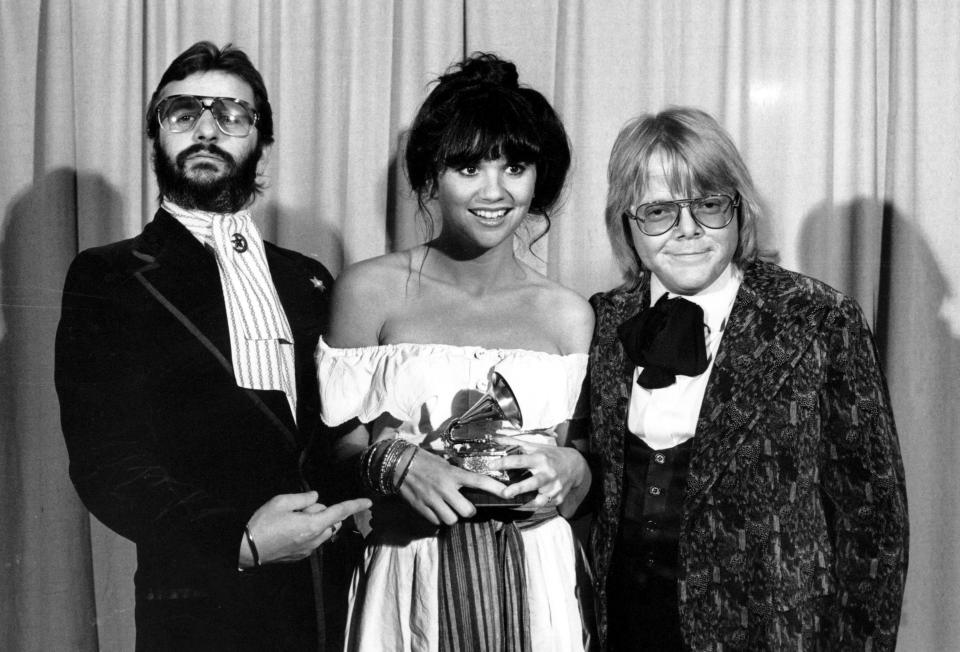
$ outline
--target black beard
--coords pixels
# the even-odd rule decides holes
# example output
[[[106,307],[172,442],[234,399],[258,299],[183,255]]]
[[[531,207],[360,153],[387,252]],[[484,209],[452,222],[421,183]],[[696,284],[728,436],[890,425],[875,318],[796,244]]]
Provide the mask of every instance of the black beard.
[[[242,210],[262,190],[257,182],[257,165],[263,152],[259,146],[238,162],[230,154],[213,144],[208,145],[194,144],[179,154],[175,163],[160,146],[159,139],[154,139],[153,164],[161,198],[166,198],[181,207],[219,213],[233,213]],[[185,163],[188,156],[204,150],[220,157],[225,161],[226,171],[223,176],[209,180],[189,178],[185,171]]]

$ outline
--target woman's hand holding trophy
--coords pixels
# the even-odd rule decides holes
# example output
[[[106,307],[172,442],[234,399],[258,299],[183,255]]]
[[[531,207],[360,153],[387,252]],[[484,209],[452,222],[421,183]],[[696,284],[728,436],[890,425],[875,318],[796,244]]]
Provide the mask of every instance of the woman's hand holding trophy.
[[[465,487],[460,491],[477,507],[489,506],[537,509],[550,505],[560,506],[570,492],[578,490],[585,476],[588,485],[590,474],[583,456],[573,449],[524,441],[519,438],[497,435],[497,424],[504,421],[519,429],[523,427],[523,416],[516,394],[503,376],[495,371],[491,371],[489,389],[485,395],[458,418],[452,420],[442,433],[445,455],[450,463],[460,468],[494,478],[505,485],[496,493],[481,488]],[[457,431],[465,425],[489,423],[492,427],[480,436],[457,437]]]

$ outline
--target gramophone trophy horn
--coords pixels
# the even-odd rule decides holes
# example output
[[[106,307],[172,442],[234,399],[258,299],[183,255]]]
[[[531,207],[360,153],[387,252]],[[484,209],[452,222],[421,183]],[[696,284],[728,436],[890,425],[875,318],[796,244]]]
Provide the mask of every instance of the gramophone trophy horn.
[[[445,444],[449,445],[454,443],[453,433],[456,429],[472,423],[499,421],[506,421],[517,428],[521,428],[523,423],[522,414],[513,392],[502,375],[496,372],[491,372],[491,379],[490,386],[486,394],[464,412],[461,416],[454,419],[443,431],[443,439]],[[491,434],[482,439],[493,438]]]
[[[496,470],[490,468],[490,463],[507,455],[518,454],[522,452],[519,446],[505,445],[496,441],[496,423],[505,421],[520,429],[523,423],[522,414],[515,395],[502,375],[491,371],[489,389],[483,397],[471,406],[459,417],[452,420],[442,433],[446,456],[451,463],[469,471],[486,474],[506,484],[511,484],[529,476],[529,472],[524,470]],[[477,506],[494,506],[511,507],[523,505],[535,496],[535,492],[528,492],[508,501],[483,491],[464,487],[461,492]],[[455,431],[465,425],[489,422],[492,427],[479,437],[457,438]]]

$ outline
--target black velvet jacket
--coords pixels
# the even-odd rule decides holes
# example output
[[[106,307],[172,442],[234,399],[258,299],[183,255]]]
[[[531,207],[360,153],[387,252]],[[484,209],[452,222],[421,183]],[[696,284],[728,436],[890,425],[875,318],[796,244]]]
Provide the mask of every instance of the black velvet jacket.
[[[137,545],[136,585],[138,640],[156,622],[182,610],[187,618],[200,602],[209,606],[207,630],[222,649],[297,649],[317,634],[309,562],[268,566],[255,573],[238,573],[238,553],[245,523],[259,506],[276,494],[302,491],[299,456],[318,429],[319,409],[313,354],[324,318],[331,276],[317,261],[266,243],[267,262],[295,339],[298,415],[295,423],[283,392],[255,391],[263,403],[259,407],[209,351],[134,275],[138,272],[213,343],[228,361],[231,355],[225,307],[215,258],[178,222],[162,209],[138,237],[80,253],[69,269],[63,296],[63,309],[56,342],[56,382],[72,478],[81,500],[99,520]]]
[[[886,385],[872,336],[856,303],[820,282],[764,262],[748,264],[709,380],[694,436],[681,531],[678,588],[682,633],[690,650],[894,650],[906,571],[908,527],[903,467]],[[649,305],[649,273],[637,287],[593,296],[597,322],[591,353],[592,451],[597,457],[601,498],[590,540],[598,585],[601,638],[606,636],[606,579],[621,512],[625,425],[633,371],[616,334],[617,325]]]

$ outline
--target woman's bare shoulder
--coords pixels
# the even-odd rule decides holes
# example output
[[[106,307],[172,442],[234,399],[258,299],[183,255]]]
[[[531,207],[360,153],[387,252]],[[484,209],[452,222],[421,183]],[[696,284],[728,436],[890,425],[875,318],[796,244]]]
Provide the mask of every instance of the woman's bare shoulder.
[[[358,262],[347,267],[337,278],[334,284],[328,333],[324,336],[332,346],[341,347],[365,346],[378,344],[380,330],[387,317],[404,297],[403,290],[410,273],[411,251],[402,251],[379,256]]]
[[[588,301],[574,290],[546,277],[540,278],[537,303],[544,318],[560,343],[564,353],[584,353],[588,352],[594,326],[594,312]]]
[[[366,296],[372,293],[388,294],[387,289],[383,286],[403,282],[409,271],[410,251],[401,251],[378,256],[354,263],[343,270],[336,280],[335,289],[338,293],[345,294],[349,297],[358,294]]]

